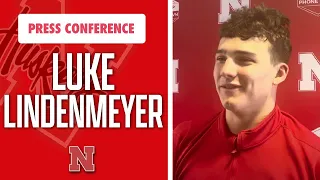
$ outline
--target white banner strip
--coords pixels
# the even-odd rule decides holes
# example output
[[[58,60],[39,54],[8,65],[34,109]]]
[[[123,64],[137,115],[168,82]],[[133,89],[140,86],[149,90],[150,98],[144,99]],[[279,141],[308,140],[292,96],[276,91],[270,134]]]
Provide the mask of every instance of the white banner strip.
[[[18,41],[23,44],[29,44],[33,43],[40,44],[143,44],[146,40],[146,18],[144,14],[20,14],[18,18]]]

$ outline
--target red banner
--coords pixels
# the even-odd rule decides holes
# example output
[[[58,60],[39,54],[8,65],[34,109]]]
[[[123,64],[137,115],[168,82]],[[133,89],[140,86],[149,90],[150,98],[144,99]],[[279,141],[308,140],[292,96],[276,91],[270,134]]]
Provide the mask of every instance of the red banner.
[[[6,1],[1,3],[0,37],[1,41],[0,46],[0,126],[2,163],[0,179],[164,179],[168,178],[168,24],[168,3],[164,1],[155,2],[149,1],[105,1],[23,0],[21,1]]]

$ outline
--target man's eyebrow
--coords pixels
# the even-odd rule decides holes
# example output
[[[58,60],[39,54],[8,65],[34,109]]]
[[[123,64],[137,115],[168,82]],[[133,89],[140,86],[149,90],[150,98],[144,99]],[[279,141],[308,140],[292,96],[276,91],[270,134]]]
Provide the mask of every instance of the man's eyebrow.
[[[229,52],[224,49],[218,49],[216,52],[216,54],[224,54],[224,55],[228,53],[239,55],[254,56],[256,56],[256,54],[251,52],[239,50],[233,51],[229,51]]]

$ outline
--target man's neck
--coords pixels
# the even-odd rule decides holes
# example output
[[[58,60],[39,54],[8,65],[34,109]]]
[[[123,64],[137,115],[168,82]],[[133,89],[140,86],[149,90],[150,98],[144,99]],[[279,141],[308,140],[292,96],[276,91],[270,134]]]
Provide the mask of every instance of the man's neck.
[[[253,110],[244,112],[240,114],[241,113],[235,113],[229,110],[226,111],[226,118],[227,124],[230,130],[233,134],[237,134],[242,131],[255,128],[263,119],[271,113],[275,106],[275,102],[269,102],[264,105],[258,110]]]

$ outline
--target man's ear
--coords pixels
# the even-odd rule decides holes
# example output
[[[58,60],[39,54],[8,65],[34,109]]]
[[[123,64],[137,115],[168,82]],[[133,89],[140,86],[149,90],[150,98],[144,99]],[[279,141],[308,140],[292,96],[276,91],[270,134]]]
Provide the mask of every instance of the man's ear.
[[[289,70],[289,66],[285,63],[280,63],[276,65],[276,69],[278,70],[274,79],[273,82],[274,85],[278,85],[283,82],[286,78],[288,74]]]

